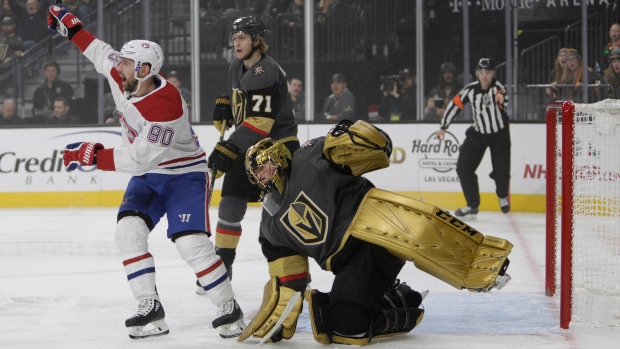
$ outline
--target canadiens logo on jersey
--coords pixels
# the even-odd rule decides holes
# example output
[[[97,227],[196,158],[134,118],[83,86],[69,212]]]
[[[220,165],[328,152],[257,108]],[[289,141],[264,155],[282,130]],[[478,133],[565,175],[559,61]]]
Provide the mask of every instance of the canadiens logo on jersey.
[[[263,66],[257,66],[253,68],[253,71],[255,76],[259,76],[265,73],[265,70]]]
[[[301,242],[308,245],[319,244],[324,242],[328,225],[328,216],[302,191],[280,219],[281,223]]]
[[[232,106],[232,110],[235,121],[235,125],[238,126],[244,121],[246,116],[245,113],[245,109],[247,101],[245,95],[240,89],[234,88],[233,91],[231,101]]]

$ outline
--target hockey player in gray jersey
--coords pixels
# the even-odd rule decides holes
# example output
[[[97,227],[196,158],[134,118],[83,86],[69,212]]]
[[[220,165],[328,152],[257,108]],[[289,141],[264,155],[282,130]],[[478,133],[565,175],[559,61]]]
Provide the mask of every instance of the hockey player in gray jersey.
[[[259,239],[263,253],[268,260],[270,279],[265,286],[262,306],[237,341],[242,341],[252,336],[273,342],[291,338],[294,334],[304,298],[308,301],[313,333],[317,342],[363,345],[375,338],[408,333],[422,320],[424,312],[421,303],[427,292],[418,292],[396,279],[406,260],[413,261],[418,268],[460,289],[483,292],[502,287],[511,279],[506,272],[512,244],[504,239],[484,235],[437,207],[403,196],[376,188],[362,174],[388,166],[393,144],[387,134],[365,121],[352,122],[345,120],[336,125],[327,135],[304,143],[293,155],[281,142],[265,138],[246,152],[246,170],[251,181],[263,190],[262,197],[263,210]],[[321,268],[336,274],[329,294],[307,289],[308,257],[314,258]]]
[[[269,137],[281,141],[292,153],[298,148],[297,127],[285,72],[272,58],[265,54],[268,47],[264,39],[265,25],[259,18],[250,16],[236,19],[230,29],[231,45],[236,53],[236,58],[232,61],[229,71],[229,91],[231,98],[227,95],[218,97],[214,114],[214,124],[219,130],[223,127],[236,127],[227,140],[217,143],[209,159],[209,167],[216,170],[216,177],[225,172],[216,230],[216,251],[223,260],[231,278],[232,266],[236,253],[236,249],[242,233],[241,223],[246,212],[248,202],[257,202],[261,191],[248,181],[243,162],[245,151],[259,140]],[[198,294],[203,292],[198,288]]]

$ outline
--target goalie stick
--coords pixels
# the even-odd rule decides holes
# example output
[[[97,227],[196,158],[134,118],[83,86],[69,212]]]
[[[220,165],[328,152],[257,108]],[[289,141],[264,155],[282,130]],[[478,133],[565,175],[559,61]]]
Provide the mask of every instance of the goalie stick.
[[[259,346],[263,344],[275,333],[279,330],[282,324],[291,312],[293,309],[297,301],[301,296],[301,292],[298,291],[293,294],[287,304],[282,314],[276,323],[270,331],[263,337],[259,343]]]

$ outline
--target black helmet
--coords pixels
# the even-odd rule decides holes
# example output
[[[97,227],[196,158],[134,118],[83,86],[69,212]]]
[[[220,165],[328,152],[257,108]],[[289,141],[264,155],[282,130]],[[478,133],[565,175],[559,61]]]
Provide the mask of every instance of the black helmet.
[[[258,36],[262,36],[265,32],[265,26],[261,19],[257,17],[253,16],[247,16],[245,17],[241,17],[235,20],[232,25],[230,30],[231,36],[233,33],[242,32],[247,33],[251,35],[254,40]]]
[[[489,58],[482,58],[478,61],[477,70],[485,69],[483,70],[494,70],[495,68],[495,64],[493,60]]]

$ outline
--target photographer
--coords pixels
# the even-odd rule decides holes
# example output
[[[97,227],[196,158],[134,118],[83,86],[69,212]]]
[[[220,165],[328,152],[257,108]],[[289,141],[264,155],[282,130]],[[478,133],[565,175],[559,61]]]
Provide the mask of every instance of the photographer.
[[[381,89],[383,95],[378,110],[379,116],[369,121],[406,122],[412,122],[416,120],[416,105],[415,78],[410,68],[405,68],[400,70],[398,75],[389,76],[385,77],[381,77],[383,83]]]
[[[445,111],[446,99],[445,93],[435,87],[430,93],[424,111],[424,120],[432,120],[436,121],[442,118]]]

